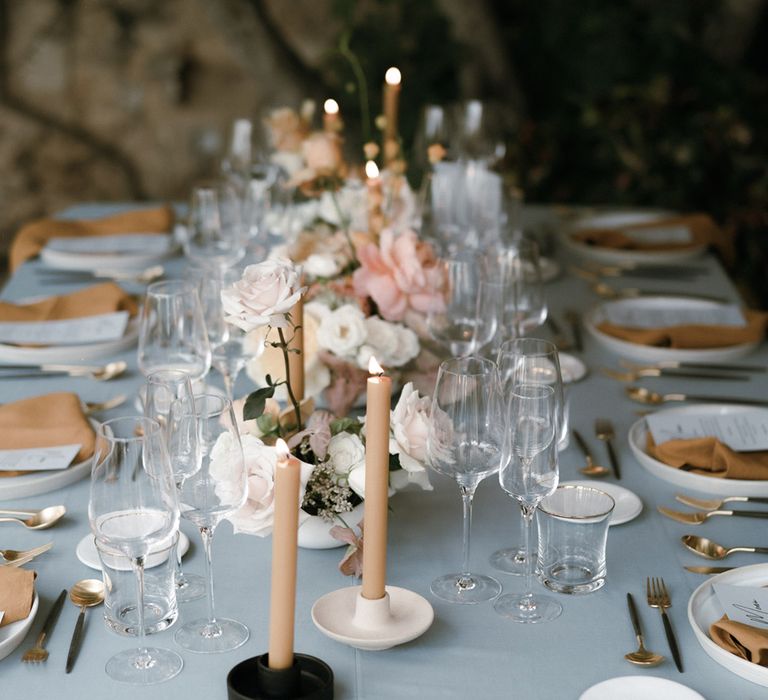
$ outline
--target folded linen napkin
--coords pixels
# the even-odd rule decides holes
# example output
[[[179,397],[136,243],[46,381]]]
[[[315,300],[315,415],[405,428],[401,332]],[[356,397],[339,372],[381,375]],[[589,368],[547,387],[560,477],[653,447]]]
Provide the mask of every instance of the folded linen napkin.
[[[596,325],[597,329],[606,334],[633,343],[657,347],[695,349],[726,347],[752,342],[759,342],[764,336],[768,327],[768,313],[751,310],[744,310],[746,325],[742,326],[710,325],[684,325],[650,329],[625,327],[606,322]]]
[[[159,233],[171,231],[175,219],[171,206],[166,206],[130,211],[103,218],[90,220],[63,220],[47,218],[34,221],[22,227],[16,235],[10,247],[9,259],[11,273],[27,259],[37,256],[51,238],[64,238],[109,235],[128,233]]]
[[[614,228],[587,228],[579,229],[572,234],[573,239],[589,245],[617,249],[651,251],[664,251],[684,249],[704,245],[727,250],[731,245],[730,237],[718,227],[716,223],[707,214],[688,214],[629,224]],[[665,242],[661,241],[647,242],[633,238],[625,232],[659,229],[685,226],[691,234],[688,242]]]
[[[748,661],[764,666],[768,666],[768,630],[758,628],[731,620],[725,614],[721,619],[713,623],[710,627],[710,637],[716,644],[727,651]]]
[[[64,295],[49,297],[43,300],[27,304],[15,304],[8,302],[0,302],[0,321],[10,322],[60,320],[85,317],[125,310],[133,317],[137,312],[138,306],[135,300],[116,283],[106,282],[81,289],[75,292]]]
[[[18,567],[0,567],[0,610],[5,611],[0,627],[4,626],[25,618],[29,615],[34,599],[34,586],[35,572]]]
[[[56,446],[79,443],[82,447],[75,458],[79,462],[91,456],[94,450],[95,442],[94,430],[85,415],[79,397],[72,393],[61,392],[21,400],[0,406],[0,443],[3,449],[20,449]]]
[[[719,478],[750,480],[768,480],[768,451],[736,452],[713,437],[672,440],[656,445],[648,430],[646,450],[650,456],[672,467],[681,468],[703,475]]]

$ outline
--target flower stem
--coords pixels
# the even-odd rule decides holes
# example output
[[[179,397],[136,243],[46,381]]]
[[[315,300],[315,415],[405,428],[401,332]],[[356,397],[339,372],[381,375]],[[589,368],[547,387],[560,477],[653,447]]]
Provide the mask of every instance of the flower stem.
[[[349,45],[350,39],[350,33],[348,32],[342,36],[339,46],[339,52],[349,63],[355,77],[357,83],[359,95],[364,143],[371,140],[371,126],[369,102],[366,78],[361,65],[357,57],[351,49]]]
[[[330,192],[332,200],[341,224],[342,224],[342,230],[349,246],[352,260],[354,264],[359,265],[359,261],[356,255],[356,251],[349,232],[349,219],[344,216],[337,199],[335,191],[331,190]]]
[[[286,376],[286,383],[289,399],[294,409],[296,419],[297,431],[299,433],[302,429],[302,423],[300,407],[295,397],[291,383],[288,348],[282,328],[277,328],[280,341],[280,346],[283,353]]]

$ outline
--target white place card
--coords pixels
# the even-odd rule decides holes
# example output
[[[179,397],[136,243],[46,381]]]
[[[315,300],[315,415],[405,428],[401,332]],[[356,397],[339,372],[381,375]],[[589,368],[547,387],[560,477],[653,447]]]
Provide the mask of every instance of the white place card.
[[[615,303],[604,306],[606,320],[612,324],[629,328],[659,328],[686,325],[729,326],[744,327],[746,322],[740,307],[735,304],[726,304],[709,306],[687,305],[676,306],[672,304],[666,305],[649,306],[643,304]]]
[[[0,342],[24,345],[73,345],[114,341],[123,337],[130,317],[126,310],[112,313],[62,320],[15,322],[0,322]]]
[[[81,444],[72,444],[52,447],[0,450],[0,471],[14,471],[19,470],[30,471],[59,470],[67,468],[72,462],[81,448]]]
[[[739,586],[721,583],[713,583],[713,588],[723,610],[730,620],[761,629],[768,629],[768,588],[745,586]]]
[[[675,439],[692,439],[706,437],[714,437],[734,451],[743,452],[768,450],[768,411],[756,411],[747,409],[742,412],[721,415],[713,414],[685,414],[672,415],[661,413],[646,416],[646,423],[656,444]]]
[[[59,252],[78,254],[113,254],[118,255],[122,253],[161,254],[167,252],[172,244],[172,240],[169,235],[160,233],[132,233],[115,235],[65,238],[56,238],[50,239],[46,246],[47,250]]]
[[[693,242],[692,235],[690,230],[685,226],[657,226],[645,228],[634,228],[622,229],[622,233],[627,237],[636,242],[648,244],[684,244]]]

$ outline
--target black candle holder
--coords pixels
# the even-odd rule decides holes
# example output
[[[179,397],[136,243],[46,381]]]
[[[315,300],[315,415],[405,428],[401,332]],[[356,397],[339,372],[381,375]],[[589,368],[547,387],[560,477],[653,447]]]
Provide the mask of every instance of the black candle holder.
[[[321,659],[303,654],[295,654],[293,666],[287,669],[271,669],[268,665],[268,652],[260,656],[246,659],[231,669],[227,677],[228,700],[332,700],[334,696],[332,669]]]

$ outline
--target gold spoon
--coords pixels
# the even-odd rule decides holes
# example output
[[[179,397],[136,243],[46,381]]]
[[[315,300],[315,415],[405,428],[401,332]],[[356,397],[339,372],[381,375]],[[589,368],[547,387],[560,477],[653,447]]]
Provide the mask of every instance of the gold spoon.
[[[590,450],[582,436],[577,430],[573,430],[572,433],[577,443],[585,456],[586,462],[586,466],[579,470],[584,475],[591,477],[600,477],[605,476],[610,473],[610,469],[601,465],[597,465],[594,461]]]
[[[763,406],[768,405],[768,401],[738,398],[734,398],[722,396],[711,396],[684,394],[679,393],[661,394],[639,386],[630,386],[625,389],[627,396],[632,399],[641,403],[655,405],[672,401],[682,402],[687,401],[694,401],[751,405],[756,405]]]
[[[692,535],[685,535],[681,539],[684,546],[695,553],[709,559],[720,560],[735,552],[739,552],[768,554],[768,548],[764,547],[735,547],[727,548],[706,538]]]
[[[627,593],[627,603],[631,620],[638,644],[638,650],[625,654],[625,659],[636,665],[653,666],[660,664],[665,658],[661,655],[647,650],[644,646],[644,641],[639,618],[631,593]]]
[[[0,517],[0,522],[17,522],[29,529],[38,530],[49,528],[58,522],[66,514],[66,508],[62,505],[57,505],[44,508],[38,511],[0,511],[1,514],[16,517]]]
[[[97,412],[110,410],[123,404],[127,399],[126,395],[122,394],[111,398],[103,402],[86,402],[85,407],[86,407],[85,414],[89,416]]]
[[[105,595],[104,585],[101,580],[93,579],[87,579],[77,582],[70,591],[70,599],[75,605],[80,606],[80,611],[73,634],[66,663],[66,673],[70,673],[76,661],[82,640],[86,609],[100,604],[104,601]]]

